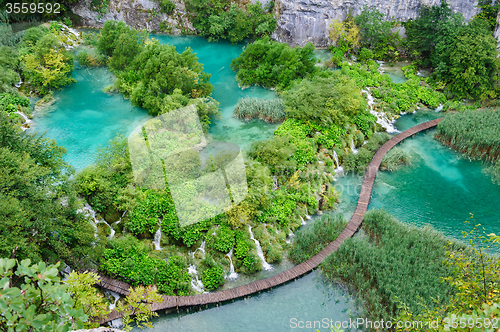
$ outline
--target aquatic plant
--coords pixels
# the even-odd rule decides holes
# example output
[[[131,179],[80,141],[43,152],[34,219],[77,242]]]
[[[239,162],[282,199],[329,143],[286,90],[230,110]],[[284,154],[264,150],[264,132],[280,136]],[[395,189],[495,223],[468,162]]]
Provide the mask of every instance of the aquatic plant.
[[[401,166],[411,164],[411,158],[410,154],[406,151],[399,147],[394,147],[385,155],[382,161],[380,168],[381,170],[385,170],[394,171],[400,168]]]
[[[244,119],[248,120],[254,118],[258,118],[265,121],[270,122],[280,122],[284,120],[286,116],[285,110],[282,101],[279,99],[273,99],[269,100],[256,98],[244,98],[239,100],[237,105],[234,111],[235,116]]]
[[[447,303],[456,291],[451,285],[442,282],[441,278],[452,275],[453,268],[442,263],[447,258],[446,250],[454,251],[463,249],[465,245],[449,239],[439,232],[428,226],[420,228],[402,223],[398,221],[383,210],[371,210],[364,215],[362,230],[366,231],[366,236],[351,238],[343,242],[339,249],[328,256],[322,264],[321,268],[326,277],[333,281],[341,280],[355,289],[363,300],[370,318],[376,320],[397,317],[400,312],[399,304],[403,303],[413,312],[417,314],[422,311],[422,304],[429,307],[434,307]],[[444,247],[448,244],[448,250]]]

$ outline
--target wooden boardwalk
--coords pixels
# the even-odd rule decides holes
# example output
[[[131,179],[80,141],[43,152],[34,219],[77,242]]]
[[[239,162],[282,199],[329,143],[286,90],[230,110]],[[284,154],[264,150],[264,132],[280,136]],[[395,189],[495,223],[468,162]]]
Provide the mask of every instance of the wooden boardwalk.
[[[436,119],[415,126],[393,137],[382,146],[375,154],[367,168],[355,212],[347,225],[337,238],[317,254],[306,261],[292,268],[268,278],[260,280],[234,288],[216,292],[187,296],[163,296],[164,300],[160,303],[154,305],[152,310],[156,311],[165,309],[210,304],[224,302],[230,300],[247,296],[251,294],[266,290],[282,284],[299,277],[309,272],[315,268],[331,253],[338,249],[343,241],[353,236],[361,225],[364,213],[366,212],[371,197],[371,193],[375,178],[383,158],[387,152],[399,143],[408,137],[412,136],[421,131],[437,126],[441,119]],[[128,295],[129,285],[123,282],[115,280],[102,276],[99,285],[123,295]],[[104,319],[100,321],[101,324],[121,317],[120,313],[113,311]]]

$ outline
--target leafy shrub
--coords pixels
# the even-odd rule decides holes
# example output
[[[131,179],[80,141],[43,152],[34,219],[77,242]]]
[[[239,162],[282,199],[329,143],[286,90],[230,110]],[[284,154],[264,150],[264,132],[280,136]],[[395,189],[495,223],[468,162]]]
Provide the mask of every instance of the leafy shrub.
[[[357,154],[354,154],[352,151],[347,153],[344,152],[343,161],[342,163],[345,171],[349,172],[351,171],[355,172],[364,173],[366,168],[371,161],[374,155],[379,148],[387,141],[391,138],[390,134],[377,132],[372,136],[370,138],[365,145],[364,145],[359,149]]]
[[[166,13],[168,15],[172,14],[173,11],[176,7],[174,3],[170,0],[158,0],[159,5],[162,13]]]
[[[239,100],[237,105],[234,111],[235,116],[245,119],[259,118],[268,122],[279,122],[284,120],[286,115],[283,104],[280,99],[273,99],[269,100],[254,98],[244,98]]]
[[[209,290],[213,290],[218,288],[224,284],[224,270],[219,266],[215,266],[205,270],[202,274],[202,282],[203,284],[205,289]]]
[[[303,122],[309,122],[326,127],[333,125],[343,127],[348,122],[350,117],[354,117],[363,112],[366,112],[366,103],[360,92],[355,81],[344,75],[339,72],[325,72],[320,76],[294,81],[290,88],[282,93],[282,97],[288,117],[297,119]]]
[[[296,232],[294,240],[288,256],[294,263],[299,264],[305,261],[318,253],[327,246],[330,242],[334,241],[345,227],[347,223],[342,216],[338,214],[334,216],[325,216],[315,221],[313,225],[304,229],[300,229]]]
[[[258,84],[267,87],[276,87],[285,88],[295,79],[304,77],[308,74],[314,72],[315,68],[316,59],[314,55],[314,47],[311,43],[303,47],[298,47],[292,48],[286,44],[273,41],[269,37],[264,37],[247,46],[239,57],[232,60],[231,67],[236,73],[236,77],[240,85],[247,85]]]
[[[278,135],[266,141],[254,142],[249,149],[248,154],[250,157],[263,164],[269,166],[272,173],[290,173],[294,171],[296,167],[296,163],[293,157],[297,148],[291,141],[291,137],[287,135],[283,137]]]
[[[8,113],[12,113],[18,111],[20,106],[21,107],[26,107],[30,106],[30,102],[28,98],[16,92],[13,92],[9,93],[1,93],[0,96],[0,110]]]
[[[209,246],[223,253],[229,252],[234,245],[235,241],[234,236],[234,232],[228,226],[224,225],[220,225],[215,232],[215,235],[211,239]]]

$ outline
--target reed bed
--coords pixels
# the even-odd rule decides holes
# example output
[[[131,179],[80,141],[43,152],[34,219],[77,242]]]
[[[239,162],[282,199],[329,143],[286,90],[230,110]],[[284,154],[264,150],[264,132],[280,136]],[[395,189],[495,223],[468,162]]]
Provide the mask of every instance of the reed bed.
[[[385,155],[382,161],[380,169],[383,170],[393,171],[397,170],[403,166],[411,164],[411,158],[410,154],[406,151],[399,147],[394,147]]]
[[[290,251],[289,256],[290,260],[297,264],[299,264],[305,261],[321,251],[323,249],[331,242],[335,240],[345,227],[347,223],[340,214],[333,216],[325,216],[320,219],[315,221],[313,225],[307,228],[298,230]]]
[[[451,267],[442,263],[447,256],[445,246],[450,240],[441,233],[428,226],[419,228],[399,222],[383,210],[372,210],[365,214],[362,228],[367,235],[346,239],[338,250],[329,255],[321,265],[322,271],[329,280],[345,282],[357,291],[371,319],[376,320],[394,318],[400,313],[399,303],[404,303],[413,313],[418,314],[422,309],[422,304],[430,308],[445,304],[455,292],[454,288],[448,283],[442,282],[441,277],[446,277],[452,275]],[[452,240],[450,249],[453,251],[463,249],[466,245]]]
[[[500,184],[500,110],[488,109],[450,114],[445,117],[438,126],[436,137],[445,144],[450,146],[472,159],[482,159],[491,164],[489,171],[496,182]]]
[[[242,119],[249,120],[255,118],[274,123],[281,122],[285,120],[286,114],[284,106],[281,99],[275,99],[269,100],[254,98],[244,98],[239,100],[239,101],[234,112],[235,116]]]

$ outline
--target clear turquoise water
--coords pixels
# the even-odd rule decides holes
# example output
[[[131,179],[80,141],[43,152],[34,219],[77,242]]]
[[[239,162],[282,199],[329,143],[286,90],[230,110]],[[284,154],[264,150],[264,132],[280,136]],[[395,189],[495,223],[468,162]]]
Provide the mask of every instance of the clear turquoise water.
[[[435,129],[404,140],[399,146],[410,153],[412,157],[412,165],[405,167],[395,172],[379,171],[373,189],[369,209],[380,208],[385,209],[400,220],[411,224],[420,225],[429,224],[449,236],[456,238],[462,238],[462,232],[471,230],[471,225],[463,223],[473,213],[476,222],[484,226],[487,232],[500,233],[500,214],[497,209],[500,204],[500,187],[492,182],[490,177],[484,173],[484,165],[478,161],[470,161],[434,139]],[[353,213],[363,178],[351,174],[338,180],[335,184],[342,194],[342,201],[340,207],[347,214]],[[395,124],[398,129],[403,130],[441,115],[431,110],[427,110],[403,116]]]
[[[68,150],[65,160],[78,170],[82,169],[93,162],[96,149],[99,145],[104,146],[107,142],[118,134],[128,135],[132,129],[144,122],[149,118],[146,111],[132,105],[119,94],[107,94],[101,91],[106,86],[112,84],[114,77],[106,68],[97,68],[95,69],[78,69],[74,71],[73,75],[77,82],[55,93],[56,102],[40,111],[35,112],[33,122],[30,131],[35,131],[40,134],[46,132],[45,136],[54,139]]]
[[[471,229],[462,222],[473,212],[477,221],[486,227],[488,232],[500,233],[500,225],[496,207],[500,205],[500,186],[494,185],[488,176],[483,174],[481,163],[465,160],[433,139],[432,131],[407,140],[400,145],[413,155],[413,165],[392,173],[382,172],[377,176],[370,208],[384,208],[403,221],[419,225],[428,223],[448,235],[459,238],[462,230]],[[154,320],[154,331],[291,331],[290,318],[313,321],[327,318],[342,320],[361,315],[352,295],[324,281],[317,271],[295,281],[249,298],[195,312],[183,311],[162,316]],[[68,149],[66,160],[79,170],[93,162],[93,155],[98,145],[103,145],[118,133],[126,135],[136,126],[146,121],[149,117],[146,111],[133,106],[119,94],[109,95],[100,90],[113,82],[113,76],[105,69],[75,69],[76,83],[56,93],[57,103],[43,111],[35,114],[33,131],[42,132]],[[205,67],[205,71],[212,73],[211,81],[214,87],[213,97],[219,101],[223,118],[211,126],[210,135],[216,140],[234,142],[245,148],[252,142],[270,137],[276,126],[259,121],[245,122],[232,118],[232,112],[239,98],[246,97],[275,98],[275,94],[271,91],[256,87],[241,90],[237,85],[229,62],[241,52],[243,44],[232,46],[227,43],[211,44],[200,38],[153,35],[162,42],[176,45],[178,51],[183,51],[186,46],[192,47]],[[338,209],[348,220],[353,213],[362,179],[351,175],[338,180],[335,185],[342,191],[342,199]],[[442,115],[431,110],[421,110],[414,114],[402,116],[395,124],[398,129],[403,130]],[[241,278],[231,286],[247,281]],[[302,329],[306,331],[316,331],[316,329]]]
[[[113,75],[105,68],[90,69],[82,68],[74,70],[73,76],[78,82],[55,93],[56,103],[40,112],[35,113],[34,124],[30,130],[40,133],[46,132],[47,137],[54,139],[68,150],[65,160],[79,170],[92,163],[96,149],[100,145],[104,145],[117,134],[128,135],[134,127],[145,122],[149,117],[146,110],[133,106],[119,94],[107,94],[101,91],[106,86],[113,83]],[[229,43],[208,43],[205,39],[192,36],[151,35],[162,43],[174,44],[179,52],[190,46],[204,65],[204,70],[212,75],[210,82],[214,85],[213,97],[220,103],[222,118],[212,125],[209,132],[214,140],[232,142],[245,149],[254,141],[265,139],[271,136],[277,125],[256,120],[248,122],[239,120],[233,117],[233,111],[239,99],[244,97],[277,98],[273,91],[259,87],[239,88],[230,65],[231,60],[241,53],[244,43],[233,46]]]

